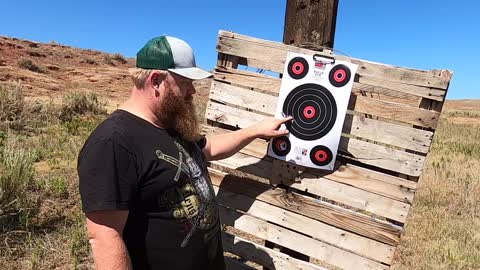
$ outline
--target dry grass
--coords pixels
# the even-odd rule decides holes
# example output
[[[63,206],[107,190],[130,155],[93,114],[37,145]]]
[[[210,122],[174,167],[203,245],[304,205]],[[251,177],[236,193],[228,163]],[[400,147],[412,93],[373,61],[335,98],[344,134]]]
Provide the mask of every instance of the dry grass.
[[[62,103],[51,109],[49,117],[43,116],[47,113],[32,113],[25,109],[31,105],[22,98],[14,99],[18,103],[26,104],[21,113],[27,125],[24,129],[18,130],[9,128],[0,132],[0,261],[1,269],[90,269],[92,264],[84,224],[84,217],[80,209],[76,168],[76,159],[81,146],[93,128],[105,117],[103,103],[95,97],[77,98],[67,95]],[[65,108],[75,108],[70,120],[60,119],[58,112]],[[23,131],[31,125],[37,127],[28,132]],[[46,103],[43,107],[54,106]],[[0,112],[6,114],[5,110]],[[3,106],[7,109],[11,107]]]
[[[420,184],[401,244],[397,254],[397,262],[392,269],[480,269],[480,142],[480,125],[465,123],[452,123],[450,114],[446,114],[447,118],[443,118],[440,126],[436,133],[435,140],[428,158],[428,163]]]

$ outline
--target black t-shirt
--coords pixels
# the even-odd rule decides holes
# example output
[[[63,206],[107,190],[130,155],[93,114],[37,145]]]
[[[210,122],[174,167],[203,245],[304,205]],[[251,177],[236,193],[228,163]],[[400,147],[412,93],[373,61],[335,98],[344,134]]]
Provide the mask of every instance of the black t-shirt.
[[[123,110],[117,110],[95,129],[88,139],[80,152],[78,160],[78,170],[83,212],[105,210],[130,210],[123,234],[123,238],[128,250],[134,269],[171,269],[180,270],[203,269],[225,269],[221,240],[218,208],[202,150],[206,142],[205,137],[196,143],[190,143],[184,140],[176,132],[156,127],[147,121]]]

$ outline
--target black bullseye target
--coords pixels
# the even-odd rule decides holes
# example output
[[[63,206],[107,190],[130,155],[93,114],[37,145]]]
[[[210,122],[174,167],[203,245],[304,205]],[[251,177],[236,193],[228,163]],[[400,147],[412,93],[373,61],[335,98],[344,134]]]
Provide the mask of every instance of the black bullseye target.
[[[322,146],[315,146],[315,147],[311,149],[310,156],[311,162],[318,166],[323,166],[327,165],[332,161],[333,157],[333,155],[331,151],[328,147]]]
[[[296,57],[292,59],[291,59],[288,65],[288,75],[294,79],[301,79],[305,77],[308,72],[309,68],[308,63],[304,58],[300,57]]]
[[[351,75],[350,69],[347,66],[340,64],[332,68],[329,74],[329,80],[332,85],[336,87],[342,87],[344,86],[350,81]]]
[[[316,84],[303,84],[292,90],[287,96],[283,104],[283,114],[293,116],[294,120],[286,123],[287,128],[291,134],[300,139],[310,141],[319,139],[325,136],[334,126],[337,116],[337,106],[333,95],[323,86]]]
[[[290,152],[291,146],[289,139],[285,136],[280,136],[282,137],[277,137],[272,140],[272,149],[274,153],[278,156],[284,156],[288,154]]]

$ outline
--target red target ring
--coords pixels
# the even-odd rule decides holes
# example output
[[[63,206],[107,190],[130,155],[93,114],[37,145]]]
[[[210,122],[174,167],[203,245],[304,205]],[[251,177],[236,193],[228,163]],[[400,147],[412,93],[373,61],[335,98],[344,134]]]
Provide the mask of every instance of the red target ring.
[[[313,118],[316,114],[316,109],[312,106],[306,106],[303,111],[303,113],[305,117],[305,118],[309,119]]]
[[[292,66],[292,72],[297,75],[298,75],[302,74],[305,68],[304,69],[304,65],[300,62],[295,62]]]
[[[316,151],[315,155],[315,159],[320,162],[324,162],[328,158],[328,154],[324,151],[322,150],[318,150],[320,151]]]
[[[318,166],[325,166],[329,164],[332,160],[333,156],[332,152],[328,147],[320,145],[320,146],[317,145],[311,149],[310,155],[310,159],[312,163]]]
[[[340,69],[335,72],[333,77],[336,82],[340,83],[344,81],[346,77],[346,71],[342,69]]]
[[[302,57],[294,57],[289,61],[288,66],[287,72],[290,77],[297,80],[303,78],[307,75],[309,68],[307,60]]]

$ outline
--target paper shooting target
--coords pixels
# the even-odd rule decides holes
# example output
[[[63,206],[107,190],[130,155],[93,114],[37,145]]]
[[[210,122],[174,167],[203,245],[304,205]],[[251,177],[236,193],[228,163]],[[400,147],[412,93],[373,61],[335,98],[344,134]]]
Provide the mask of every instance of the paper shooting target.
[[[353,79],[356,73],[357,65],[347,61],[317,54],[311,55],[288,52],[285,61],[281,85],[275,110],[275,117],[279,118],[291,115],[294,119],[283,124],[280,129],[288,129],[288,134],[271,140],[268,149],[268,155],[281,160],[302,166],[325,170],[334,170],[340,140],[353,84]]]
[[[310,141],[319,139],[326,135],[331,130],[335,123],[337,116],[337,106],[333,95],[323,86],[316,84],[303,84],[292,90],[287,96],[283,104],[283,114],[294,117],[294,121],[288,122],[286,124],[287,129],[295,136],[300,139]]]
[[[301,79],[305,77],[309,70],[309,67],[308,63],[304,58],[300,57],[296,57],[292,59],[291,59],[288,65],[288,75],[294,79]]]

